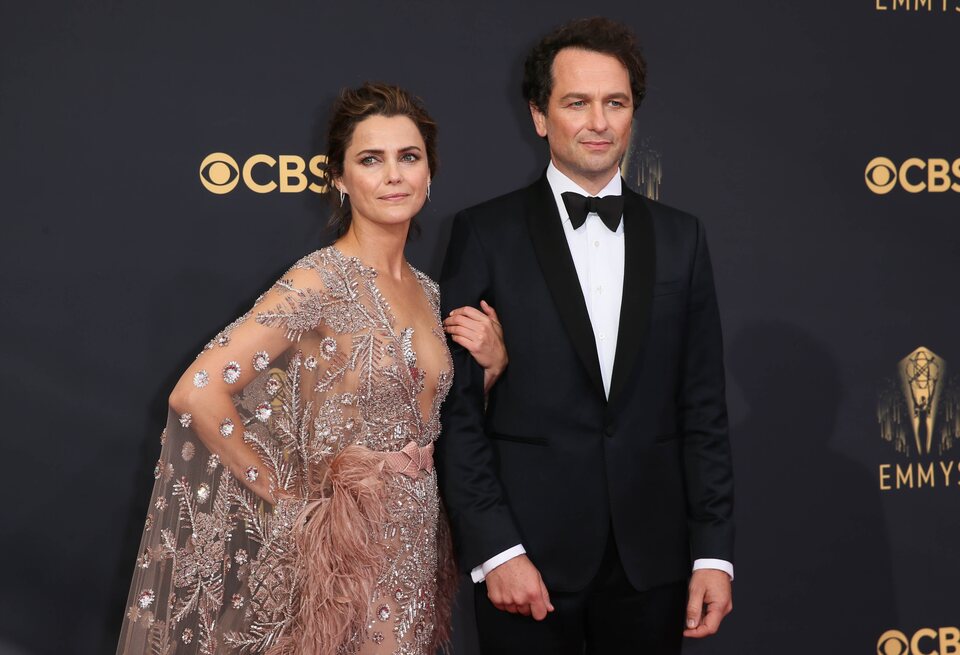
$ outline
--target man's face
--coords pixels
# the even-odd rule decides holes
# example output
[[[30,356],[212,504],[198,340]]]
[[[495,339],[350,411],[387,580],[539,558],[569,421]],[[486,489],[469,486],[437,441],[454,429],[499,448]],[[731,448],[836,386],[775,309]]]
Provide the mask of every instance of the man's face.
[[[552,160],[558,169],[589,192],[596,193],[614,176],[629,142],[634,108],[628,71],[618,59],[610,55],[576,48],[566,48],[556,54],[552,68],[553,86],[545,114],[531,104],[531,113],[538,134],[548,139]]]

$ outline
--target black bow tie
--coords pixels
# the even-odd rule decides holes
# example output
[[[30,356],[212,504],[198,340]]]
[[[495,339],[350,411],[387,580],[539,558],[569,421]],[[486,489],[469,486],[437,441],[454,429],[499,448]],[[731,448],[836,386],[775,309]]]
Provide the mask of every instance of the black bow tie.
[[[603,222],[611,231],[616,232],[623,214],[623,197],[619,195],[609,195],[602,197],[586,197],[574,192],[564,192],[560,195],[566,208],[573,228],[578,229],[583,225],[589,213],[597,213]]]

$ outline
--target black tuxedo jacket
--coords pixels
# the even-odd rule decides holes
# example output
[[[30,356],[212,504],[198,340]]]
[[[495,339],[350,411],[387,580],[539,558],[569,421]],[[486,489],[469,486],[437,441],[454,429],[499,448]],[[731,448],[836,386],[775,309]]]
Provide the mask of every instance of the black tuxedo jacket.
[[[510,547],[522,543],[550,590],[575,591],[585,588],[598,570],[611,524],[626,574],[638,591],[689,577],[692,559],[708,557],[733,561],[732,470],[728,439],[720,323],[704,229],[695,217],[641,197],[624,187],[625,268],[620,323],[609,401],[604,394],[595,342],[582,292],[551,189],[545,177],[532,185],[457,214],[440,281],[443,315],[456,307],[490,301],[500,316],[510,361],[484,407],[483,372],[464,348],[451,343],[455,367],[454,385],[442,410],[443,432],[438,444],[437,468],[461,566],[467,571]]]

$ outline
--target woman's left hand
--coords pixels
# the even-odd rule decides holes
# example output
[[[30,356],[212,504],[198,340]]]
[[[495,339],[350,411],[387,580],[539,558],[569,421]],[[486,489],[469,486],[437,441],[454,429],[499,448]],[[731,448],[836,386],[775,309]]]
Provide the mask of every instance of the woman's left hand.
[[[484,389],[485,393],[489,390],[508,364],[508,357],[503,338],[503,331],[495,311],[487,302],[481,299],[481,310],[467,306],[454,309],[443,322],[445,331],[450,334],[453,341],[467,349],[484,370]]]

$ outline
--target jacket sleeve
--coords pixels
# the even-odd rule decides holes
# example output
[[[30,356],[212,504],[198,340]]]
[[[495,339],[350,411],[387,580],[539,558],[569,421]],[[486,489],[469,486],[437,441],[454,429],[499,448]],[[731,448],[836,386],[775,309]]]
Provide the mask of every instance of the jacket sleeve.
[[[485,561],[522,541],[511,512],[505,500],[491,443],[485,432],[483,378],[483,370],[463,347],[449,340],[455,371],[453,385],[442,410],[443,431],[437,448],[437,469],[442,493],[451,522],[459,562],[463,571],[468,571]],[[467,211],[456,216],[440,280],[442,313],[445,317],[452,309],[466,305],[477,307],[482,298],[494,304],[491,274],[488,260]]]
[[[695,249],[684,339],[683,368],[680,402],[680,411],[683,439],[683,458],[687,491],[688,516],[692,559],[713,558],[733,562],[733,475],[726,405],[722,339],[719,313],[706,237],[701,223],[697,220]]]

